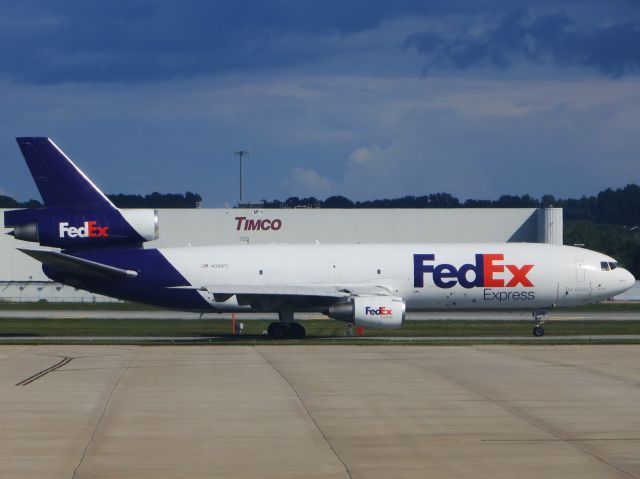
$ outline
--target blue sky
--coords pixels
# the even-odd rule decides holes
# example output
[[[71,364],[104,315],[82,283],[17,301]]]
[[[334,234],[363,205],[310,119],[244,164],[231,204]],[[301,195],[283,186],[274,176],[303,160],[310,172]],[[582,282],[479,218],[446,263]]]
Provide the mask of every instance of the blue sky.
[[[447,192],[462,198],[496,198],[504,194],[579,196],[640,181],[640,2],[634,0],[572,1],[375,1],[237,0],[228,2],[123,0],[103,1],[47,1],[25,0],[0,3],[0,152],[3,168],[0,191],[22,200],[38,196],[13,138],[17,136],[51,136],[107,193],[198,192],[210,208],[238,201],[238,163],[233,150],[251,147],[252,155],[246,162],[245,199],[343,195],[356,200]]]

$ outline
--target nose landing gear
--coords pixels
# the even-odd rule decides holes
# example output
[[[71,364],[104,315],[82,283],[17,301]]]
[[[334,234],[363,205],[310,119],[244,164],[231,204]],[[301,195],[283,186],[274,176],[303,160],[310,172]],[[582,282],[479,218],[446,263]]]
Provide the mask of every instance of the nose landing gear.
[[[543,326],[545,321],[545,317],[549,314],[544,310],[535,310],[532,314],[534,318],[533,336],[540,337],[544,336],[544,330]]]

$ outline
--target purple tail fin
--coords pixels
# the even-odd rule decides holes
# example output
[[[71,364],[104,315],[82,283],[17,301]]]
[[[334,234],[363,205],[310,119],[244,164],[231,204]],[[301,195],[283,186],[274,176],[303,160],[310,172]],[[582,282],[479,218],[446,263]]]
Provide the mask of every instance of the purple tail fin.
[[[89,206],[95,209],[116,209],[112,202],[93,183],[62,151],[51,139],[44,137],[21,137],[16,139],[33,177],[46,207],[81,206],[85,207]]]

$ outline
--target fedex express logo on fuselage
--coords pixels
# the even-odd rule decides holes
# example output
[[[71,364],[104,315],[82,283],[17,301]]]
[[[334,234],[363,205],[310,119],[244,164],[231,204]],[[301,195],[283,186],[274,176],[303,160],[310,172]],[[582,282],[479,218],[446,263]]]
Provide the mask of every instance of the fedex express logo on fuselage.
[[[109,237],[109,226],[98,226],[96,221],[87,221],[80,227],[69,226],[69,222],[63,222],[59,223],[59,237],[62,238],[68,237],[69,238],[88,238]]]
[[[475,263],[467,263],[457,267],[448,263],[435,264],[435,254],[414,254],[414,288],[424,288],[425,274],[431,274],[434,285],[440,288],[451,288],[459,284],[464,288],[469,289],[477,287],[486,288],[514,288],[518,286],[529,288],[535,286],[527,276],[534,266],[533,264],[518,265],[504,264],[504,254],[475,254]]]

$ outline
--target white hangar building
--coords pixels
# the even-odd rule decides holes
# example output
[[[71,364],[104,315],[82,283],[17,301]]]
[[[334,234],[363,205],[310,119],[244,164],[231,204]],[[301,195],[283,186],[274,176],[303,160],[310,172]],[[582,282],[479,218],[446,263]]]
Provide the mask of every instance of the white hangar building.
[[[485,242],[538,242],[556,244],[563,244],[563,225],[562,208],[474,209],[227,209],[158,209],[160,235],[158,240],[146,243],[145,247],[191,246],[246,243],[376,243]],[[52,282],[42,272],[40,263],[20,252],[16,248],[38,248],[36,244],[16,240],[12,236],[1,234],[0,239],[0,300],[13,301],[73,301],[84,302],[111,301],[111,299]],[[0,210],[0,222],[4,221],[4,210]]]

